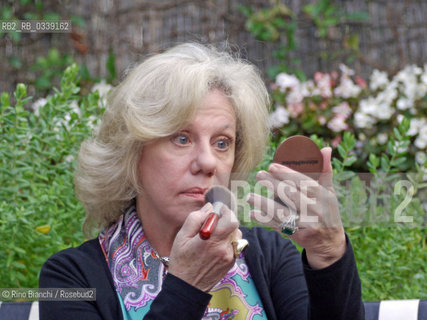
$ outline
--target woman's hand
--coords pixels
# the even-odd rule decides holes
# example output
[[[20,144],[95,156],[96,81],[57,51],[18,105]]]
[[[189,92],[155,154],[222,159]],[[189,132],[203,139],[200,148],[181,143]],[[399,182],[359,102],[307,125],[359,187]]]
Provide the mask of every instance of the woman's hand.
[[[317,269],[325,268],[339,259],[344,255],[346,247],[345,235],[340,216],[338,202],[333,188],[331,158],[331,148],[323,148],[321,152],[323,156],[323,167],[322,172],[317,181],[312,179],[285,166],[275,163],[270,165],[268,172],[264,171],[257,172],[257,181],[269,189],[287,205],[285,206],[275,201],[256,194],[250,194],[247,201],[256,207],[261,209],[262,213],[258,211],[251,211],[252,218],[273,228],[280,232],[280,225],[292,214],[297,213],[299,217],[297,221],[298,229],[290,238],[294,240],[301,246],[305,248],[308,261],[311,267]]]
[[[209,240],[202,240],[198,234],[205,220],[213,208],[208,202],[201,210],[190,213],[176,237],[172,247],[170,257],[169,272],[201,290],[207,292],[225,276],[235,263],[234,251],[231,242],[236,239],[241,239],[242,235],[239,229],[239,223],[235,214],[224,205],[221,210],[221,216]]]

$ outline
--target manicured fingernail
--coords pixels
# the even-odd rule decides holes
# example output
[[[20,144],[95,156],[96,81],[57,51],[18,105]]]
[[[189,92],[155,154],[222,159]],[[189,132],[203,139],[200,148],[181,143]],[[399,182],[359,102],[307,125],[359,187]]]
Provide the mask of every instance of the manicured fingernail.
[[[273,171],[273,172],[278,170],[279,169],[279,165],[275,163],[271,163],[273,164],[270,164],[269,169],[269,171]]]
[[[257,179],[264,179],[268,177],[268,173],[266,171],[262,170],[258,172],[256,176]]]

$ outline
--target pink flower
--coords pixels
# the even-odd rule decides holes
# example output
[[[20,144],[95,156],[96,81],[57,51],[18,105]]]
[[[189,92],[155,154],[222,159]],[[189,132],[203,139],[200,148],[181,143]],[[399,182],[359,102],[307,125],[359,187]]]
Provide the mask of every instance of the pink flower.
[[[356,76],[355,79],[356,84],[360,86],[362,89],[366,89],[367,87],[367,83],[362,77],[358,76]]]
[[[332,120],[328,122],[327,127],[333,131],[336,132],[340,132],[345,130],[348,129],[348,125],[349,124],[345,123],[345,118],[339,115],[336,115]]]
[[[339,76],[338,72],[336,71],[332,71],[331,74],[331,76],[333,80],[337,80]]]
[[[336,136],[331,142],[331,143],[333,147],[337,147],[340,143],[342,139],[343,138],[339,135],[340,136]]]
[[[317,72],[315,75],[315,79],[317,84],[317,88],[319,93],[322,97],[327,98],[332,96],[331,83],[331,78],[329,74],[326,74],[318,73],[321,74],[316,76]]]
[[[303,104],[301,103],[294,103],[296,104],[292,104],[288,105],[288,110],[292,117],[295,118],[303,112],[304,108]]]
[[[315,82],[319,82],[323,77],[323,73],[319,72],[315,72],[313,77],[314,77]]]

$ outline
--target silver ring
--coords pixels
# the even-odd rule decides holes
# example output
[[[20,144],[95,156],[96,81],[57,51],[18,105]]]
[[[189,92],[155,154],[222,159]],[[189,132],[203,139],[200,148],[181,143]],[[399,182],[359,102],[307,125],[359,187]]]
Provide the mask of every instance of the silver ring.
[[[279,225],[279,227],[282,233],[289,236],[293,235],[298,229],[297,222],[296,222],[299,218],[300,217],[296,214],[291,214],[284,222]]]

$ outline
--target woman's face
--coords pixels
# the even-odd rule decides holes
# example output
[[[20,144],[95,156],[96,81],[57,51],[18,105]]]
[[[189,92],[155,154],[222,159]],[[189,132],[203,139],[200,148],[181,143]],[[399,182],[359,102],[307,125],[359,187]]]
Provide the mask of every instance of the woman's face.
[[[204,194],[208,188],[216,184],[227,185],[234,162],[236,131],[236,117],[232,105],[220,90],[212,90],[202,101],[192,121],[180,131],[172,136],[158,139],[145,145],[142,151],[138,167],[140,180],[143,190],[142,194],[138,196],[138,210],[141,218],[156,221],[164,226],[169,225],[177,228],[181,227],[187,216],[190,212],[200,209],[204,203]]]

